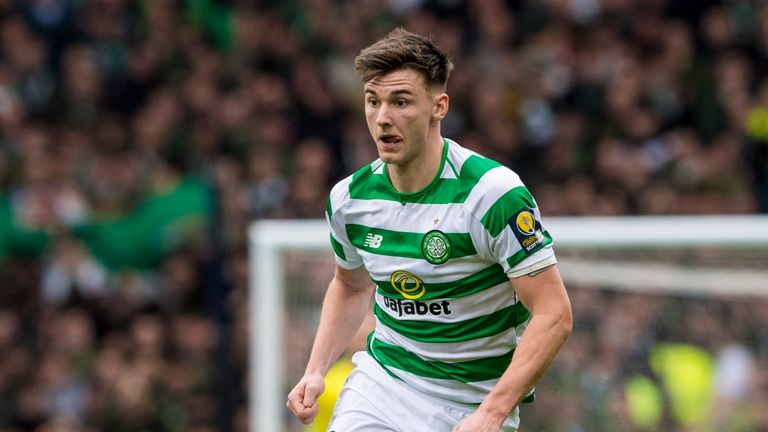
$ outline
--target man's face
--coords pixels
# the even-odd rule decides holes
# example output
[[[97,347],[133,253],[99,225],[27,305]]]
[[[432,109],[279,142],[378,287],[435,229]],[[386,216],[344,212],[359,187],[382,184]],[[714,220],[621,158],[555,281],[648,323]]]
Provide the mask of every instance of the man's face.
[[[376,144],[380,158],[386,163],[403,167],[421,155],[425,146],[431,126],[439,119],[436,115],[437,92],[430,91],[423,75],[406,67],[375,78],[364,84],[365,102],[365,111],[368,128]]]

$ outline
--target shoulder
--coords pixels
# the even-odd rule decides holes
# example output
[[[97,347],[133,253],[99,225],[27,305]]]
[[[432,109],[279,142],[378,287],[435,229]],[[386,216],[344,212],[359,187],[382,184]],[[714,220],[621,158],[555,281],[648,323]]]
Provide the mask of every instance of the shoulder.
[[[451,140],[447,140],[449,145],[448,156],[448,161],[455,168],[458,178],[465,184],[474,188],[475,186],[486,187],[515,187],[523,184],[518,175],[510,169],[497,161],[484,156],[478,153],[463,147]]]
[[[495,192],[503,193],[516,188],[524,187],[524,184],[519,175],[509,168],[494,161],[487,159],[495,165],[489,167],[477,179],[472,190],[472,194],[485,194]],[[488,161],[484,163],[491,165]]]
[[[463,156],[458,159],[462,164],[458,172],[462,185],[468,192],[464,205],[465,209],[494,236],[501,231],[511,217],[524,210],[535,208],[535,201],[517,173],[500,163],[470,150],[459,147],[455,152]]]
[[[330,191],[326,205],[326,211],[329,218],[335,213],[342,209],[350,199],[352,189],[364,189],[369,181],[370,182],[374,174],[383,167],[382,161],[377,159],[336,183]]]
[[[517,173],[497,161],[465,148],[452,141],[448,140],[449,145],[448,160],[456,169],[457,176],[463,187],[469,191],[468,199],[465,203],[473,206],[478,199],[473,199],[489,194],[495,195],[505,193],[515,188],[524,187],[524,183]]]

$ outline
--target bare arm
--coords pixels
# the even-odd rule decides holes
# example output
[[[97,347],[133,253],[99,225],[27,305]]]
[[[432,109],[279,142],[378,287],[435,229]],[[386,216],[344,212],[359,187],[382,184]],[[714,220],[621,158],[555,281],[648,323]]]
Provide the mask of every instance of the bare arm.
[[[305,424],[312,422],[317,414],[317,397],[324,391],[324,376],[343,352],[359,328],[371,305],[373,286],[368,273],[363,266],[353,270],[345,270],[337,265],[334,277],[330,283],[323,304],[320,321],[311,353],[304,376],[288,395],[287,406],[291,412]]]
[[[474,414],[468,417],[454,428],[454,432],[471,431],[497,431],[512,410],[533,387],[548,368],[560,348],[570,333],[572,326],[572,314],[569,300],[557,267],[553,266],[534,276],[523,276],[510,280],[521,302],[530,310],[532,317],[515,351],[512,361],[492,391],[487,395]]]

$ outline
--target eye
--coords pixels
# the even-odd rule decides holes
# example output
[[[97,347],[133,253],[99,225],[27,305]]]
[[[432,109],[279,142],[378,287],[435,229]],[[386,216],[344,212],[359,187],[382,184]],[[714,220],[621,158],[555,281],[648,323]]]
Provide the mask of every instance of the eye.
[[[376,107],[378,104],[378,100],[377,100],[373,98],[369,98],[367,101],[368,105],[372,107]]]
[[[405,107],[409,104],[409,101],[405,99],[398,99],[395,101],[395,105],[400,108]]]

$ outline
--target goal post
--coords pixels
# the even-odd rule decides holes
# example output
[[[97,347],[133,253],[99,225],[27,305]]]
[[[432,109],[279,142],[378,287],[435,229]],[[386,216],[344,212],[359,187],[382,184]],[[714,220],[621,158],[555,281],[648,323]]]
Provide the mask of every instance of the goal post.
[[[642,280],[644,287],[660,293],[694,293],[707,296],[734,295],[768,297],[768,216],[656,216],[648,217],[545,217],[545,226],[554,239],[559,267],[567,286],[570,281],[584,285],[607,286],[616,291],[638,291],[638,280]],[[260,220],[249,226],[249,383],[250,431],[286,431],[285,397],[290,387],[286,387],[286,368],[290,362],[306,359],[288,358],[283,344],[292,321],[286,312],[286,278],[302,270],[286,268],[286,262],[303,258],[285,258],[284,254],[296,251],[320,257],[317,265],[328,268],[328,272],[315,283],[326,286],[332,274],[333,262],[328,230],[324,220]],[[649,258],[647,251],[689,250],[716,250],[713,260],[728,255],[736,265],[689,267],[690,253],[670,253],[664,258]],[[307,313],[314,316],[321,305],[316,300]]]
[[[283,431],[282,419],[285,409],[284,400],[283,377],[281,325],[284,321],[284,282],[281,255],[283,251],[292,248],[306,250],[320,250],[330,247],[328,228],[324,220],[267,220],[256,222],[250,226],[248,235],[250,244],[249,295],[249,312],[250,317],[249,334],[249,393],[250,431]]]

